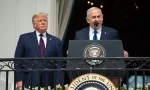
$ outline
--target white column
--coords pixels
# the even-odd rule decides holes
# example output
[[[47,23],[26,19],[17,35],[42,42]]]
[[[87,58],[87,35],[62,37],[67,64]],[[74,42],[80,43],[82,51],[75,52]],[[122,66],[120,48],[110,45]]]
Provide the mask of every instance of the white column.
[[[17,28],[16,26],[17,22],[16,23],[17,19],[17,5],[16,7],[17,3],[17,0],[0,0],[0,12],[1,10],[0,18],[0,22],[1,20],[0,25],[0,58],[12,58],[14,53],[14,51],[16,44],[17,30],[16,32]],[[5,90],[6,84],[5,85],[6,77],[6,73],[4,72],[0,72],[0,88],[1,90]],[[13,82],[14,76],[12,71],[10,74],[9,72],[9,90],[13,90],[12,88],[13,86],[13,84],[14,80]],[[8,70],[10,69],[6,66],[2,69],[4,70]],[[5,64],[1,62],[0,61],[0,65],[4,66]]]

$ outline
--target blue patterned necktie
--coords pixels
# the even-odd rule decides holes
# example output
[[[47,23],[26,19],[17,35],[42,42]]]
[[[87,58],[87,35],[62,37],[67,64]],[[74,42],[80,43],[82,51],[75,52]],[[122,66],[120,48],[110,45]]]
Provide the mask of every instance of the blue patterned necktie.
[[[98,33],[95,29],[94,32],[93,40],[98,40],[97,33]],[[92,60],[92,61],[96,66],[98,64],[99,60]]]
[[[94,33],[93,40],[98,40],[97,35],[98,32],[95,30],[94,29]]]
[[[44,41],[42,37],[43,37],[43,34],[38,35],[40,36],[40,43],[39,41],[40,45],[40,51],[41,57],[44,57],[45,47]]]

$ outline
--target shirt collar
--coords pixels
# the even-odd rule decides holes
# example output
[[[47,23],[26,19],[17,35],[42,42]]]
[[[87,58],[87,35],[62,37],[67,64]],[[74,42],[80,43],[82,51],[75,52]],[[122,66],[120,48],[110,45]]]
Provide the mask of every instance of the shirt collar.
[[[94,33],[94,29],[93,28],[92,29],[90,25],[89,29],[90,27],[90,33],[93,34]],[[102,25],[99,29],[97,29],[98,34],[100,34],[102,29]]]
[[[41,33],[36,30],[36,34],[38,37]],[[42,33],[43,35],[43,37],[46,37],[46,32]]]

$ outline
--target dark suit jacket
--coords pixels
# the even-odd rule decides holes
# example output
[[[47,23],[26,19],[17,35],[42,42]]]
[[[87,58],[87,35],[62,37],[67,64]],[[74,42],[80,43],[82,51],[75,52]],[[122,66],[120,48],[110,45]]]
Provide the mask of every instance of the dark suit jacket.
[[[100,40],[118,40],[119,39],[117,30],[115,30],[115,29],[103,26],[102,25],[101,38]],[[89,27],[87,27],[83,29],[76,32],[75,39],[78,40],[89,40]]]
[[[101,36],[100,40],[118,40],[119,38],[117,30],[115,30],[115,29],[103,26],[102,27]],[[112,68],[116,67],[119,68],[119,67],[123,68],[125,64],[123,60],[117,61],[119,60],[112,60],[111,63],[109,61],[105,61],[105,62],[99,65],[94,67],[95,68]],[[75,39],[76,40],[89,40],[89,27],[87,27],[83,29],[76,32]],[[85,61],[75,62],[68,61],[67,64],[67,68],[83,68],[81,69],[85,68],[89,68],[90,66],[85,63]],[[109,72],[102,71],[96,70],[98,71],[94,71],[92,72],[99,73],[108,77],[118,77],[118,71],[116,72],[112,71],[114,72],[107,71]],[[73,78],[83,74],[91,72],[90,71],[90,70],[88,71],[83,71],[77,72],[73,72],[71,75]]]
[[[40,54],[40,50],[39,45],[37,39],[36,33],[34,30],[34,32],[23,34],[20,36],[16,49],[15,54],[15,58],[41,58]],[[46,68],[51,69],[62,68],[60,67],[55,66],[56,62],[50,61],[21,61],[23,62],[16,61],[15,64],[15,69],[21,69],[19,70],[26,69],[41,69]],[[45,51],[45,57],[62,57],[62,49],[60,40],[58,38],[47,33],[46,35],[47,37],[47,43]],[[32,74],[32,85],[33,87],[37,85],[38,85],[39,80],[39,76],[40,75],[42,79],[41,78],[40,84],[43,86],[47,85],[46,84],[46,80],[47,78],[48,85],[53,85],[50,87],[53,87],[54,79],[54,72],[42,72],[39,74],[37,73],[39,72],[35,71]],[[23,78],[25,86],[26,87],[30,86],[31,85],[30,81],[31,77],[31,74],[28,72],[24,72]],[[62,72],[56,72],[56,84],[61,84],[62,78]],[[16,82],[21,81],[22,81],[22,74],[21,72],[17,72],[16,75]],[[59,61],[59,66],[63,66],[62,65]],[[47,75],[49,76],[46,76]]]

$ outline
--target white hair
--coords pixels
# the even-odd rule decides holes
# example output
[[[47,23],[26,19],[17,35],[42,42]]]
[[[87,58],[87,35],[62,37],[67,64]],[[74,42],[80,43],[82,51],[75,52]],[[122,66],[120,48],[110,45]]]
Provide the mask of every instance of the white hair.
[[[102,13],[101,9],[97,7],[92,7],[88,9],[87,12],[87,17],[85,18],[89,18],[89,13],[92,9],[93,10],[97,9]]]
[[[32,16],[32,22],[34,22],[36,18],[37,17],[41,15],[46,17],[47,19],[48,14],[43,12],[39,12],[41,13],[37,13]]]

